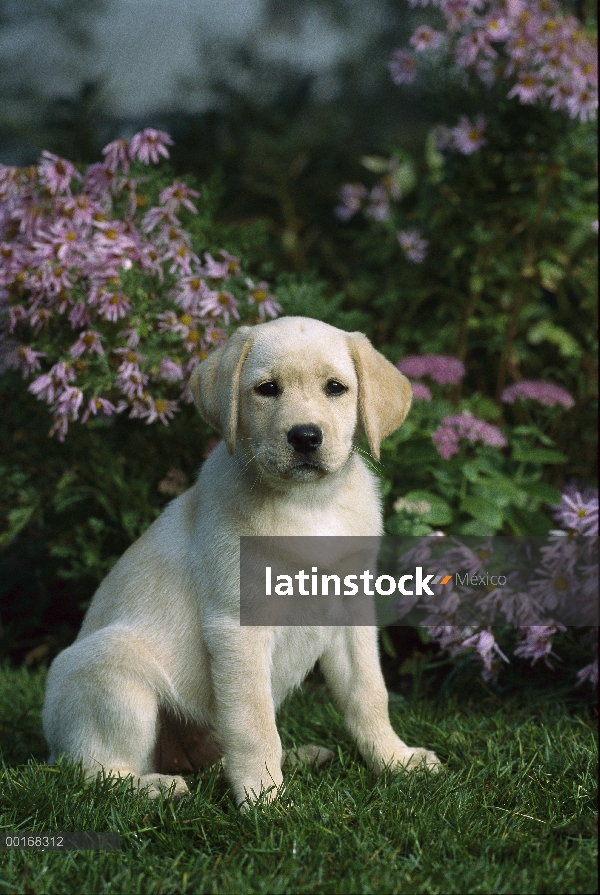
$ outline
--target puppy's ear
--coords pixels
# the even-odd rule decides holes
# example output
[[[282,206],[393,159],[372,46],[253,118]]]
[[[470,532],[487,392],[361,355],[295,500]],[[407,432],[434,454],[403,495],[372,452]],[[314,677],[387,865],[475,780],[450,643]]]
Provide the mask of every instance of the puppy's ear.
[[[371,453],[377,461],[380,457],[380,445],[382,440],[396,430],[401,425],[409,411],[412,399],[412,390],[408,379],[390,362],[374,348],[366,336],[359,332],[348,334],[348,342],[358,379],[358,403],[359,415],[368,440]]]
[[[196,405],[202,417],[211,425],[218,430],[224,439],[229,453],[234,454],[238,417],[240,373],[245,359],[252,345],[251,327],[244,326],[236,330],[225,345],[215,350],[195,368],[190,378],[190,387]]]

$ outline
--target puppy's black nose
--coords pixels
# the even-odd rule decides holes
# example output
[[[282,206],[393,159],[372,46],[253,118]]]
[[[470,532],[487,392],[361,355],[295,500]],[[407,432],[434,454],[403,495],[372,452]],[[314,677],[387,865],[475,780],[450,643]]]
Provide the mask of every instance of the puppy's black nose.
[[[295,425],[291,427],[287,434],[288,443],[297,451],[301,453],[308,453],[317,449],[321,444],[323,440],[323,434],[320,428],[311,424],[306,425]]]

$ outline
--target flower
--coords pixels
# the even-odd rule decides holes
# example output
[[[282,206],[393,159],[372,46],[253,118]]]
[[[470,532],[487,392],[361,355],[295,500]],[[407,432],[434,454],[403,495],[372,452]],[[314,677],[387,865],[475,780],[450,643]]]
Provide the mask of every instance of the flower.
[[[418,382],[411,382],[412,394],[414,400],[418,400],[431,401],[432,397],[430,389],[422,383]]]
[[[413,54],[400,48],[399,50],[394,51],[392,59],[389,64],[389,68],[393,82],[397,85],[411,83],[415,80],[417,68],[417,61]]]
[[[459,124],[452,128],[453,145],[463,154],[469,155],[477,151],[481,146],[485,145],[486,141],[483,135],[486,125],[485,117],[478,115],[473,125],[465,115],[460,117]]]
[[[399,370],[409,377],[418,378],[429,376],[437,383],[442,385],[459,383],[466,373],[463,363],[455,357],[443,355],[408,355],[398,361],[396,365]]]
[[[362,184],[358,183],[347,183],[342,186],[340,193],[341,204],[334,209],[334,212],[339,219],[345,222],[349,220],[361,207],[364,200],[368,194],[366,187]]]
[[[246,284],[251,291],[247,299],[250,304],[256,304],[260,319],[264,321],[268,315],[273,318],[282,311],[281,307],[277,302],[274,296],[270,295],[268,291],[269,287],[267,282],[263,281],[256,286],[251,279],[246,279]]]
[[[78,341],[72,345],[69,350],[69,354],[74,357],[78,357],[84,353],[88,352],[90,353],[94,352],[100,355],[104,355],[104,351],[100,339],[100,334],[94,331],[89,330],[80,334]]]
[[[598,537],[598,524],[599,506],[597,490],[588,489],[580,490],[573,486],[566,486],[562,496],[561,503],[553,508],[555,518],[566,528],[574,531],[581,535]]]
[[[519,630],[523,633],[523,638],[514,651],[514,656],[531,659],[532,665],[542,657],[546,665],[551,668],[553,667],[550,662],[548,657],[555,654],[552,653],[552,636],[558,631],[566,631],[565,627],[561,625],[547,625],[543,626],[533,626],[521,627]]]
[[[39,174],[40,178],[46,185],[51,194],[66,193],[70,191],[70,184],[73,179],[81,180],[81,177],[73,165],[69,162],[45,150],[42,153],[42,160],[39,166]]]
[[[97,397],[90,400],[87,407],[82,416],[81,422],[85,423],[91,415],[95,416],[100,413],[106,416],[110,416],[115,413],[116,408],[111,402],[103,398]]]
[[[159,156],[169,159],[169,153],[166,147],[173,144],[173,141],[167,133],[155,130],[151,128],[147,128],[133,137],[130,142],[129,147],[129,155],[132,162],[136,159],[146,164],[159,162]]]
[[[408,260],[416,264],[422,263],[426,256],[428,244],[427,240],[422,238],[421,231],[414,229],[410,229],[397,232],[397,239]]]
[[[443,42],[444,37],[442,33],[434,30],[427,26],[420,26],[413,34],[409,42],[414,47],[415,51],[420,52],[427,50],[439,48]]]
[[[506,403],[513,403],[517,400],[530,399],[547,406],[552,406],[558,404],[568,409],[574,406],[575,402],[571,395],[563,388],[555,384],[537,380],[524,380],[507,387],[502,393],[501,400]]]
[[[159,196],[159,203],[164,206],[168,212],[177,212],[181,204],[192,213],[197,214],[197,209],[191,201],[191,198],[199,198],[200,193],[190,188],[185,183],[177,182],[162,190]]]
[[[495,656],[499,656],[504,662],[508,663],[509,661],[496,642],[494,635],[488,630],[485,629],[480,632],[472,635],[464,640],[461,645],[463,649],[474,647],[483,663],[482,679],[487,682],[496,676],[496,672],[494,660]]]
[[[432,435],[432,440],[436,445],[439,453],[444,459],[448,459],[459,452],[459,440],[464,439],[472,443],[479,441],[487,445],[497,447],[504,447],[507,443],[506,439],[500,429],[482,420],[476,418],[466,411],[461,414],[448,416],[443,419],[441,424]]]

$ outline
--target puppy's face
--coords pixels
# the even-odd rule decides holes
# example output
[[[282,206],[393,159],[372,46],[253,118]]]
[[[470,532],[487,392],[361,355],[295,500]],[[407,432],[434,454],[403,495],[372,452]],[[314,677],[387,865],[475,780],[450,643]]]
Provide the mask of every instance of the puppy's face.
[[[258,334],[244,363],[240,380],[239,446],[246,457],[255,462],[266,477],[303,482],[320,478],[339,469],[349,459],[357,426],[358,380],[345,335],[340,331],[315,321],[297,319]]]

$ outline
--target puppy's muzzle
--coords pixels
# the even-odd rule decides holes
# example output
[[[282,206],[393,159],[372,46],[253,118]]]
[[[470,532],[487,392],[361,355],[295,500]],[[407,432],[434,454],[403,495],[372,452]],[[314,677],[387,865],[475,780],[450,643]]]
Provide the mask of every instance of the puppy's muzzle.
[[[309,454],[317,450],[323,442],[323,432],[318,426],[311,424],[293,425],[287,433],[287,440],[294,450],[301,454]]]

